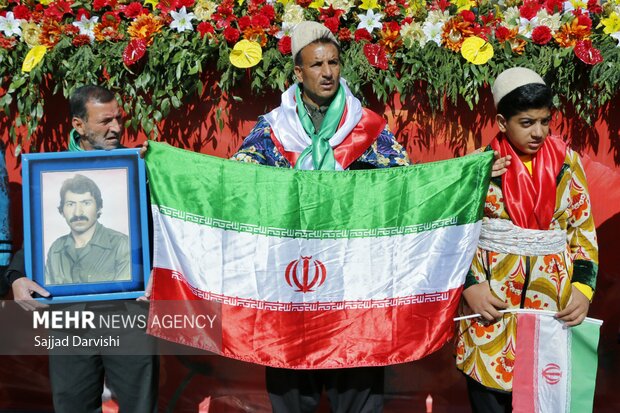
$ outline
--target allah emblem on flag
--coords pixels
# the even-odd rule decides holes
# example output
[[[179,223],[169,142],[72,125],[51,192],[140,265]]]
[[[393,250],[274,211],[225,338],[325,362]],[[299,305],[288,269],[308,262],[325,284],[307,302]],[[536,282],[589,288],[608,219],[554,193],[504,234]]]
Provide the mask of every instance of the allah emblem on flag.
[[[297,288],[296,292],[312,292],[314,287],[320,287],[325,282],[326,276],[326,269],[323,263],[318,260],[313,260],[313,275],[311,280],[309,276],[310,270],[310,261],[313,256],[302,256],[301,258],[290,262],[287,266],[285,272],[286,281],[288,285],[294,288]],[[300,265],[301,260],[301,269],[299,269]]]

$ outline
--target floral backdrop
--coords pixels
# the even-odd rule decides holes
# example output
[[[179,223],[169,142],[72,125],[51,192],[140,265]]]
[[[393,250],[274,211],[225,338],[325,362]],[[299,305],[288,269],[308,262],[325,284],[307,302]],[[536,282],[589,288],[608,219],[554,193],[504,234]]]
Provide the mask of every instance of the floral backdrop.
[[[290,33],[303,20],[319,20],[335,34],[342,47],[343,74],[357,94],[372,93],[384,103],[397,92],[403,100],[414,94],[425,94],[435,110],[461,99],[472,108],[478,103],[480,90],[503,69],[516,65],[527,66],[543,74],[559,96],[558,105],[570,104],[587,123],[597,111],[617,94],[620,83],[620,0],[599,1],[595,0],[433,0],[147,0],[143,2],[124,0],[0,0],[0,109],[10,121],[10,135],[19,140],[32,134],[43,114],[42,88],[49,87],[68,96],[74,88],[86,83],[100,83],[119,93],[128,116],[127,126],[157,135],[157,124],[192,94],[201,94],[205,87],[234,93],[235,87],[250,87],[256,95],[285,89],[293,80]],[[214,84],[205,84],[205,70],[216,73]]]

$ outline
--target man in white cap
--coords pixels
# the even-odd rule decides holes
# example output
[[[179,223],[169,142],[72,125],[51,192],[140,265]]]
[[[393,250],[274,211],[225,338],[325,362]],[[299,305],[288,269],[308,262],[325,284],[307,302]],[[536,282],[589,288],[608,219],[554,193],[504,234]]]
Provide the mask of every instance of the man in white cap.
[[[335,170],[381,168],[409,164],[408,154],[386,127],[386,121],[379,115],[362,107],[360,101],[352,95],[344,80],[340,78],[340,44],[327,28],[317,22],[302,22],[297,25],[292,36],[292,53],[295,64],[294,70],[298,82],[282,94],[281,106],[261,117],[232,159],[278,167],[311,170]],[[322,390],[325,386],[333,412],[380,412],[383,408],[383,367],[375,367],[323,370],[295,370],[267,367],[266,382],[274,413],[291,413],[314,412],[318,406]]]

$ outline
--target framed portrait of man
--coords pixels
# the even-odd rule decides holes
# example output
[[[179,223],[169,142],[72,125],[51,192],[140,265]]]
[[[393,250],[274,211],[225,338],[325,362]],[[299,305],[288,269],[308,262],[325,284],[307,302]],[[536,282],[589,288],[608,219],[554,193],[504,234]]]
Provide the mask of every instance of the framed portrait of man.
[[[108,151],[97,151],[23,154],[24,249],[27,275],[50,292],[51,297],[39,300],[54,302],[87,301],[135,298],[143,295],[150,274],[146,180],[144,161],[139,157],[138,149],[119,149]]]

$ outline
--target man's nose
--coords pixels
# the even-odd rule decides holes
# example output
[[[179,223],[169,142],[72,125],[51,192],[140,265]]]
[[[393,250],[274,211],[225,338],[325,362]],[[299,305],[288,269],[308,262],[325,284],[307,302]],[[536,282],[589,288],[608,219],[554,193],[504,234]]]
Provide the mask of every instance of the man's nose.
[[[116,133],[120,133],[122,131],[122,127],[121,123],[118,119],[114,119],[111,123],[110,126],[110,130]]]
[[[325,64],[323,65],[322,66],[321,75],[326,78],[330,78],[333,76],[333,72],[332,69],[329,64]]]

